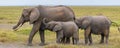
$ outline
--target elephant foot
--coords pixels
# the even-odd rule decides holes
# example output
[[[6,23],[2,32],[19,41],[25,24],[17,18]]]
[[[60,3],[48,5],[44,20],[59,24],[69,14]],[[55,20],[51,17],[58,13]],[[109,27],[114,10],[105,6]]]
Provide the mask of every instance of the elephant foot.
[[[62,44],[59,42],[57,42],[57,44]]]
[[[108,44],[108,42],[105,43]]]
[[[64,42],[64,44],[70,44],[70,42]]]
[[[98,43],[101,44],[105,44],[103,43]]]
[[[32,46],[32,43],[29,43],[26,45],[31,46]]]
[[[104,44],[104,42],[100,42],[99,44]]]
[[[91,42],[89,45],[93,45]]]
[[[39,46],[41,46],[48,45],[46,43],[40,43]]]
[[[88,43],[83,44],[89,46],[89,43]]]
[[[88,45],[88,43],[85,43],[85,45]]]
[[[62,43],[60,41],[56,41],[57,45],[58,44]]]
[[[80,43],[76,43],[78,44],[72,44],[75,45],[80,45]]]
[[[74,45],[80,45],[80,43],[78,42],[76,43],[72,44]]]
[[[66,41],[65,44],[70,44],[70,41]]]

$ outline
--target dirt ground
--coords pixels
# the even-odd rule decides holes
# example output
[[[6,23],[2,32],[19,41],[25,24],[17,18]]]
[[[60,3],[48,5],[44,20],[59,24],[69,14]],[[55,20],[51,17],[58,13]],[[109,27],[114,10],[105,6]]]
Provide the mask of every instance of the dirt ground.
[[[15,25],[13,24],[0,24],[0,29],[13,29],[11,28]]]
[[[0,48],[43,48],[43,46],[36,45],[30,46],[25,45],[27,44],[20,43],[0,43]]]
[[[0,24],[0,29],[12,30],[12,27],[17,24]],[[22,28],[30,26],[32,25],[30,25],[26,23],[26,25],[25,23],[23,27],[22,25]]]

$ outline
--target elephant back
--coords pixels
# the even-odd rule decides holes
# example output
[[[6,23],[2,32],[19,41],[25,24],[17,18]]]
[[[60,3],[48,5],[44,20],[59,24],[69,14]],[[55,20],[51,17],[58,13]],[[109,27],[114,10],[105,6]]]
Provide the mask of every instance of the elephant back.
[[[101,33],[105,31],[103,30],[109,29],[109,28],[111,24],[110,20],[104,16],[93,16],[92,22],[91,25],[91,32],[95,34],[101,34]]]
[[[62,22],[71,21],[75,21],[75,16],[73,10],[69,7],[63,5],[53,6],[44,6],[40,5],[36,7],[38,8],[40,13],[40,17],[46,18],[51,20],[58,21],[64,21]],[[60,8],[60,9],[59,10],[59,8]]]

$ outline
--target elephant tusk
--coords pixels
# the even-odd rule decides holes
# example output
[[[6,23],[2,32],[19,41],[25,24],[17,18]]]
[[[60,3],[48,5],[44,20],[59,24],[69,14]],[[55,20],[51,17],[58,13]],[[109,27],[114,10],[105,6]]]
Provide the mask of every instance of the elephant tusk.
[[[24,23],[20,24],[20,26],[19,26],[15,29],[12,30],[17,31],[23,24]]]

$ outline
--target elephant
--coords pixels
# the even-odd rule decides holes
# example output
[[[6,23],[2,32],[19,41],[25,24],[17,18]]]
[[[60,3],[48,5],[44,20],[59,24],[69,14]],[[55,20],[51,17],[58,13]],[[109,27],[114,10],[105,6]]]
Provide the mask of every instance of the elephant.
[[[74,45],[75,44],[78,45],[79,43],[79,36],[78,27],[74,21],[63,22],[55,21],[51,21],[47,23],[43,20],[43,22],[46,26],[46,29],[52,31],[56,32],[56,38],[57,36],[56,42],[58,43],[62,43],[60,42],[65,41],[65,43],[70,43],[70,39],[68,38],[72,37],[72,41]],[[67,38],[66,39],[66,40],[63,39]]]
[[[28,8],[23,9],[22,14],[18,22],[13,28],[13,30],[16,30],[25,23],[28,22],[31,24],[33,24],[33,26],[29,36],[28,43],[27,45],[30,46],[32,45],[32,42],[33,38],[37,31],[39,31],[40,39],[41,39],[41,43],[39,45],[41,46],[46,45],[45,40],[44,34],[45,26],[42,21],[44,19],[42,18],[51,19],[47,22],[54,20],[55,21],[60,21],[64,22],[69,21],[75,21],[75,16],[73,11],[70,7],[62,5],[53,6],[49,6],[39,5],[39,6]]]
[[[103,16],[84,16],[80,18],[75,20],[76,23],[80,29],[84,29],[85,43],[87,46],[89,40],[89,45],[92,45],[92,41],[91,32],[92,34],[101,35],[101,39],[100,44],[104,43],[104,36],[106,38],[105,42],[106,41],[105,43],[107,44],[108,43],[108,39],[110,30],[111,22],[107,17]]]

